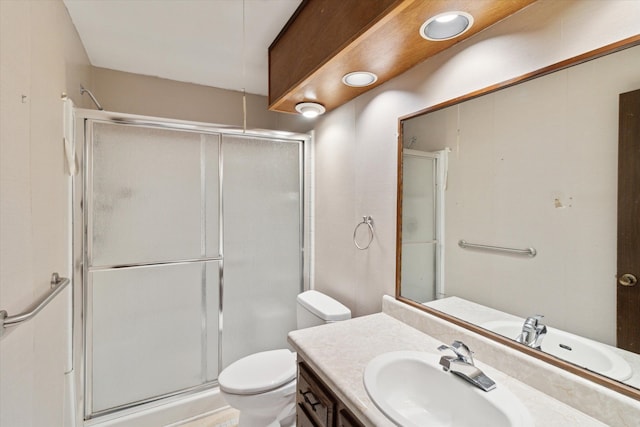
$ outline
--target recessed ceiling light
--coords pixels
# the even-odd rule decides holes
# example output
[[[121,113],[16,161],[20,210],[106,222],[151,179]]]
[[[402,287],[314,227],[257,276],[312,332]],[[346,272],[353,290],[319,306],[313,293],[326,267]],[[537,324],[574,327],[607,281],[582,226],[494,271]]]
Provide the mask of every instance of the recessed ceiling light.
[[[295,109],[301,114],[305,117],[310,118],[314,118],[322,114],[326,111],[325,107],[321,104],[313,102],[304,102],[296,104]]]
[[[376,82],[378,78],[374,73],[363,71],[357,71],[346,74],[342,79],[343,83],[348,86],[357,87],[363,87],[368,86]]]
[[[460,35],[467,31],[473,24],[473,17],[465,12],[458,11],[454,12],[447,12],[439,14],[427,20],[420,28],[420,35],[427,40],[439,41],[451,39]]]
[[[459,15],[455,13],[447,13],[449,14],[440,15],[434,20],[438,22],[439,23],[447,23],[456,19]]]

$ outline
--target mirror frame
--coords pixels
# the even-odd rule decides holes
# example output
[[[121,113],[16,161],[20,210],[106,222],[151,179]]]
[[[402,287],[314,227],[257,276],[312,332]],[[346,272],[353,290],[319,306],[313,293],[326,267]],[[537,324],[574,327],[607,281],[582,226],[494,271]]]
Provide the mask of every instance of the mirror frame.
[[[435,316],[479,334],[496,342],[543,361],[617,392],[640,401],[640,390],[623,383],[580,367],[550,355],[526,346],[506,337],[450,315],[401,296],[401,251],[402,239],[403,163],[402,158],[403,148],[403,121],[433,112],[528,81],[623,50],[640,45],[640,35],[636,35],[551,65],[499,83],[483,88],[398,118],[398,152],[396,230],[396,280],[395,299]]]

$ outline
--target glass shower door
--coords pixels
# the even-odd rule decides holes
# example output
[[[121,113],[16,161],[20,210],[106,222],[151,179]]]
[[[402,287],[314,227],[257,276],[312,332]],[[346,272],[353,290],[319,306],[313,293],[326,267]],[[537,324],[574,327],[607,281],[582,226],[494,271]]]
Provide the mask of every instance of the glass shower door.
[[[143,124],[129,124],[85,118],[86,136],[84,195],[83,299],[84,387],[85,418],[94,418],[168,397],[215,386],[221,368],[250,353],[287,347],[286,337],[296,324],[296,296],[302,289],[303,242],[302,235],[303,143],[299,140],[283,140],[244,135],[183,129],[145,120]]]
[[[85,412],[88,417],[141,403],[202,385],[218,377],[218,335],[219,278],[222,260],[219,235],[219,135],[89,121],[88,168],[86,187],[87,206],[86,217],[87,230],[85,292]]]
[[[242,357],[255,352],[287,347],[287,333],[296,327],[296,297],[302,288],[302,192],[301,185],[302,145],[300,141],[287,141],[224,135],[222,139],[224,182],[223,188],[224,242],[224,282],[222,352],[223,367]]]

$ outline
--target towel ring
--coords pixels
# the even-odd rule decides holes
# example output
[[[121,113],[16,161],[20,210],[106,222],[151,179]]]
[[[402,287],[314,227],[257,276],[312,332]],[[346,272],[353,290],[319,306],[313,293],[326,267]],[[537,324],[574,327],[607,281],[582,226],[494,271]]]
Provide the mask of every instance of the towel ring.
[[[355,246],[360,250],[364,250],[368,249],[373,240],[374,236],[373,220],[371,216],[363,216],[362,222],[358,223],[355,228],[353,234],[353,241]],[[363,225],[368,226],[369,234],[369,240],[366,246],[360,246],[356,240],[356,236],[358,228]]]

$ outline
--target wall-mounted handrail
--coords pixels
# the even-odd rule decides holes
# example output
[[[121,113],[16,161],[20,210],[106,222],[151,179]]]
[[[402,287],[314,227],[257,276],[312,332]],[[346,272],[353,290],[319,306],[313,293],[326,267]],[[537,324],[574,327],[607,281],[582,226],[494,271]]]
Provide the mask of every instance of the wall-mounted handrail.
[[[59,277],[58,273],[53,273],[51,279],[51,288],[48,294],[47,294],[39,301],[33,304],[33,305],[29,310],[17,315],[9,316],[6,310],[0,310],[0,337],[4,332],[5,328],[11,326],[15,326],[32,318],[38,313],[50,302],[69,284],[70,280],[67,278]]]
[[[469,243],[464,240],[459,240],[458,245],[462,248],[467,248],[487,250],[494,251],[503,252],[521,255],[526,255],[532,257],[536,256],[537,252],[534,248],[518,249],[486,245]]]

